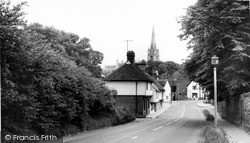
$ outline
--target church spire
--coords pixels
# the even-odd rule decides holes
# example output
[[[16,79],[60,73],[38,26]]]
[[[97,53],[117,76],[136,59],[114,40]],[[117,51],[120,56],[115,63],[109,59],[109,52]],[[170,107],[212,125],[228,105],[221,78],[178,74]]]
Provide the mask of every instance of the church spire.
[[[156,45],[155,36],[154,27],[153,25],[152,33],[151,44],[150,49],[156,49]]]
[[[149,49],[148,50],[148,61],[159,61],[159,48],[158,50],[156,46],[155,35],[154,27],[153,25],[152,35],[151,44]]]

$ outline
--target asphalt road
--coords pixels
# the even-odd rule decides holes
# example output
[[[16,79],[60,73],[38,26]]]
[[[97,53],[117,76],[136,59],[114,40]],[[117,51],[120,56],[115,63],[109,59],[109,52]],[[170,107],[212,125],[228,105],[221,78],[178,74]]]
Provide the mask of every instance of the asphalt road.
[[[196,106],[197,101],[182,101],[175,103],[164,113],[156,119],[148,120],[144,120],[114,127],[111,127],[90,132],[86,133],[83,133],[73,137],[68,137],[64,139],[64,142],[69,143],[194,143],[198,141],[200,132],[205,125],[204,116],[201,109]]]

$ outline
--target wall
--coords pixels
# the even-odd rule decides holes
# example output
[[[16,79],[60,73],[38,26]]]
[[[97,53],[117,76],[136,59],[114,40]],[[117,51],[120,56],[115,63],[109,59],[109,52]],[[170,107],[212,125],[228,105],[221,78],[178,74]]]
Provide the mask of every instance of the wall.
[[[202,89],[199,85],[198,83],[192,81],[188,86],[187,89],[187,97],[190,99],[192,99],[192,93],[197,93],[197,98],[203,98],[204,96]],[[193,89],[193,86],[197,86],[197,89]]]
[[[128,109],[133,113],[136,113],[136,117],[146,117],[146,114],[147,113],[143,113],[143,109],[144,107],[143,102],[145,99],[148,105],[147,109],[146,110],[149,110],[149,101],[148,97],[142,96],[125,95],[119,95],[121,96],[116,96],[115,99],[115,105],[117,106],[121,106]],[[136,101],[137,103],[137,114],[136,111]],[[147,114],[149,114],[149,112],[147,111],[148,113]]]
[[[246,94],[241,95],[241,105],[242,121],[242,126],[248,130],[249,132],[250,130],[250,92],[248,93],[244,93]]]
[[[167,81],[164,88],[165,89],[164,94],[164,101],[170,102],[171,98],[171,88],[168,81]]]
[[[239,96],[230,96],[230,98],[225,101],[221,102],[218,103],[218,111],[222,117],[223,118],[235,124],[243,127],[247,130],[250,131],[250,92],[248,93],[246,93]]]
[[[117,90],[117,94],[120,95],[136,95],[136,82],[134,81],[114,81],[110,82],[107,82],[106,85],[108,88]],[[144,95],[146,94],[147,84],[146,82],[137,82],[137,95]]]

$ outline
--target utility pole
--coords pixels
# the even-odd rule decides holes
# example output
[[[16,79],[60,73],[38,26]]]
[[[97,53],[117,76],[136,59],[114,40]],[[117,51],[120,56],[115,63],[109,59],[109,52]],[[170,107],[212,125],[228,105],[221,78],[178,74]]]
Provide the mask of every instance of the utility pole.
[[[127,53],[128,51],[128,43],[134,40],[125,40],[123,41],[127,43]]]

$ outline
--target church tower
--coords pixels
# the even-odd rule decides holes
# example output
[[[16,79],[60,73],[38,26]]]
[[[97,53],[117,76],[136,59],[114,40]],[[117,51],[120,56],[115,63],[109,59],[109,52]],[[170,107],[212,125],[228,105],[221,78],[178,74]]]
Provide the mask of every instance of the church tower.
[[[148,56],[147,60],[150,61],[159,61],[159,50],[156,46],[155,36],[154,27],[153,28],[152,33],[151,44],[149,49],[148,50]]]

